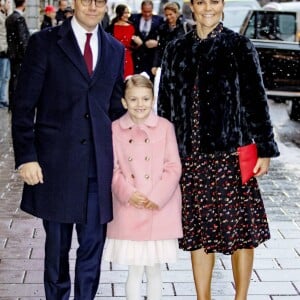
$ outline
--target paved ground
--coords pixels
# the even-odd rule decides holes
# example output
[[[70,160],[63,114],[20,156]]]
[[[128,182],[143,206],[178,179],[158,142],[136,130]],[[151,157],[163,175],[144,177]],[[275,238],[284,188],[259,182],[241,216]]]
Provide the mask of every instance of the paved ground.
[[[269,175],[260,181],[261,188],[270,223],[272,238],[256,250],[256,256],[248,300],[269,300],[300,299],[300,150],[296,148],[292,151],[281,144],[282,157],[272,161],[272,167]],[[19,210],[19,203],[22,185],[13,169],[14,164],[13,160],[9,124],[9,116],[5,110],[0,109],[0,299],[44,299],[44,294],[42,282],[44,236],[40,220],[32,217]],[[196,299],[189,257],[187,253],[181,252],[178,264],[163,266],[164,299],[169,300],[173,299],[184,300]],[[97,299],[124,299],[124,284],[126,276],[126,268],[119,266],[103,263],[101,282],[97,295]],[[219,255],[217,261],[213,281],[213,300],[233,300],[234,290],[233,281],[231,273],[230,257]],[[74,239],[71,255],[71,268],[74,269],[74,260],[76,243]],[[144,294],[146,288],[143,284]]]

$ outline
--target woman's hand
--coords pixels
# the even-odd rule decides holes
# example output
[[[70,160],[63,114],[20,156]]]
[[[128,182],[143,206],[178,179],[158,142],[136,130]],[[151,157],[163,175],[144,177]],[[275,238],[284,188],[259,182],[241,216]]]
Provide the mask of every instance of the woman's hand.
[[[253,170],[253,171],[255,175],[253,176],[258,177],[268,173],[270,162],[270,158],[258,158],[257,162]]]

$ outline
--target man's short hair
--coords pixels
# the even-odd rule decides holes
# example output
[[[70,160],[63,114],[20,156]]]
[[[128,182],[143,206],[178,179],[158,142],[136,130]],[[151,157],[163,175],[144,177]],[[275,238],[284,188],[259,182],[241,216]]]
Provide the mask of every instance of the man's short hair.
[[[26,1],[27,0],[14,0],[16,8],[17,7],[19,7],[23,5]]]

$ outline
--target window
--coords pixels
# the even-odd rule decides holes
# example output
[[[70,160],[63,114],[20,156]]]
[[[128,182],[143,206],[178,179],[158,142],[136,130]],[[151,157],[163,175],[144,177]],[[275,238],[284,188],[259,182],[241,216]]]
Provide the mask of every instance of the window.
[[[245,32],[245,35],[250,38],[255,39],[281,40],[286,41],[296,41],[296,13],[291,12],[287,12],[255,11],[252,15]]]

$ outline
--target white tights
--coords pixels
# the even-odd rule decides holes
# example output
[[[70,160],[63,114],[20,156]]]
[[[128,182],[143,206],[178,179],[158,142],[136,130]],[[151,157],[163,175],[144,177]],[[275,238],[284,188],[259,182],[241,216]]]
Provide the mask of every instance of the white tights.
[[[153,266],[129,266],[128,272],[128,276],[126,284],[126,300],[141,300],[141,283],[143,278],[144,270],[146,271],[147,283],[147,300],[160,300],[162,293],[162,286],[161,271],[160,264],[156,264]]]

